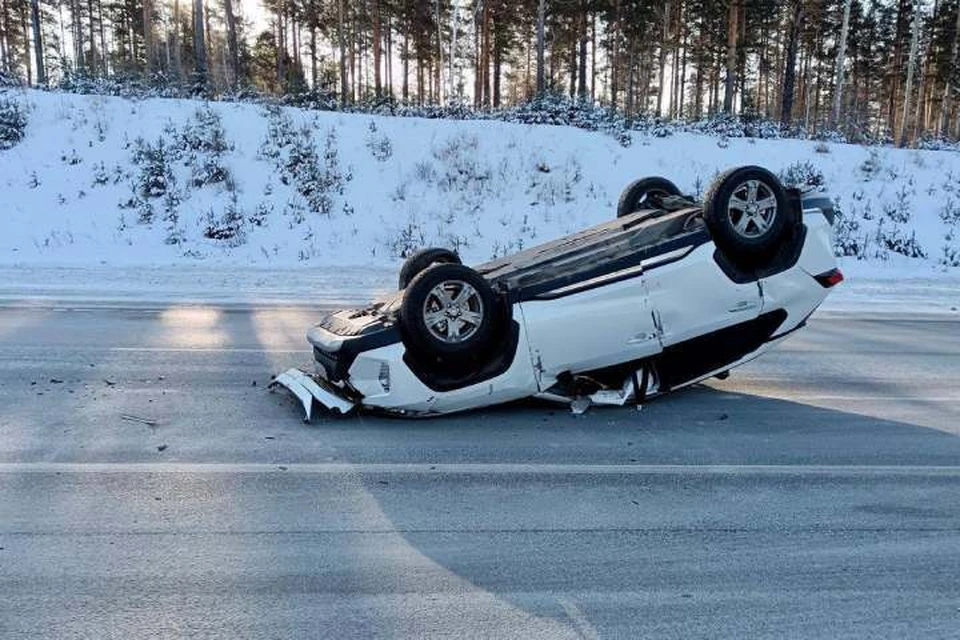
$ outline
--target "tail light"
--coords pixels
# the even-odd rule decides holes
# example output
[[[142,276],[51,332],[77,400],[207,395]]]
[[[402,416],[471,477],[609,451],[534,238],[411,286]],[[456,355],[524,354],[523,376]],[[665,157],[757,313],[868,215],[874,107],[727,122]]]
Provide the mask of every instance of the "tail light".
[[[844,280],[844,276],[839,268],[835,268],[815,276],[814,277],[821,286],[825,288],[830,288],[840,283]]]

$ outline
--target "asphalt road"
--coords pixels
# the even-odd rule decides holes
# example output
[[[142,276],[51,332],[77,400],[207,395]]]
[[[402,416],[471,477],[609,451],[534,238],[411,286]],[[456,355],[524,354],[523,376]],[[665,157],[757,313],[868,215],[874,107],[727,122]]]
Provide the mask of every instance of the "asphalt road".
[[[264,390],[272,372],[310,360],[302,337],[316,311],[238,307],[58,307],[0,307],[0,638],[222,637],[227,638],[507,637],[526,638],[957,638],[960,626],[960,319],[954,317],[819,315],[787,344],[720,380],[651,403],[642,409],[597,409],[576,417],[552,405],[525,403],[454,417],[413,422],[367,417],[302,424],[293,400]]]

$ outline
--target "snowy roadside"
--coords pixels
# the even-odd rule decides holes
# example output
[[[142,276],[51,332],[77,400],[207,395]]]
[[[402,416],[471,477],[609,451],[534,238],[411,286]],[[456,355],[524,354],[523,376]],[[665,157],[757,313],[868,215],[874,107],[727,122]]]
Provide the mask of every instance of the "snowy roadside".
[[[148,267],[0,266],[0,305],[111,304],[137,306],[164,304],[202,304],[260,306],[300,306],[327,307],[360,305],[395,289],[397,270],[393,268],[365,267],[333,268],[288,268],[197,266],[176,265]],[[925,269],[917,269],[915,273],[898,269],[882,270],[874,266],[842,261],[848,280],[831,294],[821,308],[821,313],[946,314],[960,317],[960,276],[942,274],[934,275]]]
[[[262,306],[346,306],[366,303],[371,299],[396,288],[397,270],[359,267],[334,269],[201,266],[172,265],[159,267],[145,266],[0,266],[0,304],[63,304],[78,303],[138,305],[167,304],[206,304]]]
[[[666,175],[685,193],[700,197],[717,174],[733,165],[760,164],[780,174],[788,184],[823,184],[841,213],[836,229],[838,251],[886,272],[896,265],[934,279],[946,268],[960,274],[960,153],[871,147],[806,140],[742,138],[680,132],[664,137],[638,133],[628,148],[607,134],[564,126],[372,116],[294,109],[268,110],[256,105],[157,99],[141,100],[28,91],[16,95],[28,120],[20,144],[0,154],[0,263],[28,265],[174,265],[206,269],[339,269],[342,264],[396,269],[411,250],[427,246],[455,248],[467,263],[478,263],[548,241],[611,219],[623,187],[640,176]]]

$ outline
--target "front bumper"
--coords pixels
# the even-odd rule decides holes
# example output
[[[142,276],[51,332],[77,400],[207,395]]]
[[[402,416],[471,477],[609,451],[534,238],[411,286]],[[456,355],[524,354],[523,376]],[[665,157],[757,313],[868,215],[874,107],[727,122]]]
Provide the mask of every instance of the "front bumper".
[[[358,403],[350,399],[343,390],[319,376],[309,374],[297,368],[291,368],[275,377],[267,387],[271,389],[280,386],[286,388],[300,400],[305,412],[304,422],[311,422],[314,400],[327,410],[343,415],[347,415],[356,409]]]

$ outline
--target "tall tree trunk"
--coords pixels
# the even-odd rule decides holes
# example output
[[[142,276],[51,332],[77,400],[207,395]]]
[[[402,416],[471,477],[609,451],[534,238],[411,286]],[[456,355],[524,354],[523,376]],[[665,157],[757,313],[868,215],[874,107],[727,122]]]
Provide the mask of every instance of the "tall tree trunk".
[[[291,58],[291,71],[294,76],[298,75],[302,68],[300,58],[300,52],[299,25],[296,15],[296,6],[292,1],[289,6],[289,17],[287,24],[289,28],[291,45],[290,49],[292,53]]]
[[[525,71],[524,84],[522,94],[525,99],[529,99],[534,95],[535,89],[535,71],[533,61],[533,53],[535,49],[535,34],[528,34],[525,47]]]
[[[483,24],[482,15],[484,0],[479,0],[474,11],[474,81],[474,107],[479,108],[482,103],[482,59],[483,37]]]
[[[340,100],[342,105],[348,103],[348,79],[346,53],[346,37],[344,23],[344,0],[338,0],[337,9],[337,37],[339,49]]]
[[[386,24],[384,42],[385,50],[385,74],[386,78],[385,85],[387,94],[392,97],[394,96],[393,85],[393,37],[392,18],[388,13]]]
[[[286,75],[285,60],[287,51],[286,36],[286,17],[285,0],[281,0],[278,7],[277,16],[277,49],[276,72],[276,78],[280,92],[286,91]]]
[[[701,117],[703,110],[703,97],[706,68],[706,17],[701,12],[699,23],[698,33],[694,50],[694,66],[695,71],[694,96],[694,101],[692,117],[696,119]]]
[[[180,0],[174,0],[172,34],[172,48],[173,46],[172,57],[173,71],[178,82],[182,82],[183,78],[181,31]]]
[[[317,27],[312,21],[309,27],[309,47],[311,71],[311,85],[313,89],[317,89],[319,84],[318,79],[318,54]]]
[[[736,60],[737,73],[734,90],[735,102],[737,96],[740,95],[740,104],[737,109],[742,112],[743,108],[744,97],[747,91],[747,84],[748,76],[746,63],[747,61],[747,52],[743,43],[747,33],[747,29],[745,0],[741,0],[740,10],[738,12],[738,46]]]
[[[585,99],[587,95],[587,48],[588,44],[587,19],[586,9],[581,12],[579,23],[579,43],[578,66],[578,73],[577,96],[582,99]]]
[[[123,69],[127,67],[128,63],[128,52],[129,48],[128,41],[128,31],[127,21],[122,13],[115,19],[115,34],[114,39],[116,43],[116,58],[118,63],[116,67]],[[71,20],[71,36],[75,36],[75,21]],[[77,44],[75,40],[74,45],[74,53],[76,56],[77,48]],[[81,69],[78,60],[77,70]]]
[[[536,91],[538,96],[545,92],[545,22],[546,0],[539,0],[537,16],[537,31],[536,43],[537,53],[536,76]]]
[[[302,75],[300,24],[297,18],[296,11],[297,13],[296,4],[291,2],[289,13],[289,19],[290,39],[292,47],[292,67],[293,81]]]
[[[738,12],[740,0],[729,0],[729,7],[727,33],[726,70],[724,104],[724,111],[729,114],[733,112],[734,104],[734,94],[736,90],[737,76],[737,28],[739,24]]]
[[[671,12],[671,2],[668,0],[664,3],[663,12],[663,19],[661,27],[661,38],[658,56],[658,87],[657,91],[656,116],[662,115],[662,109],[664,90],[665,71],[667,56],[667,49],[669,41]]]
[[[677,116],[682,118],[684,114],[685,98],[685,92],[687,73],[687,66],[688,60],[687,47],[689,32],[685,25],[681,15],[682,43],[682,52],[680,66],[680,78],[677,90],[678,97],[677,112]]]
[[[205,41],[208,47],[211,47],[213,42],[212,38],[212,34],[209,5],[205,4],[203,8],[203,21]],[[212,53],[213,49],[209,49],[206,53],[207,66],[208,72],[208,84],[212,86],[216,78],[215,69],[211,63]]]
[[[757,112],[769,118],[769,98],[770,76],[768,43],[769,39],[770,21],[765,18],[762,23],[760,40],[759,44],[757,98],[756,102]]]
[[[201,87],[206,88],[208,77],[206,43],[204,21],[204,9],[203,0],[193,0],[193,18],[194,40],[195,59],[196,63],[195,70],[195,83]]]
[[[425,96],[424,89],[425,82],[424,69],[424,61],[422,56],[418,51],[417,60],[417,94],[418,104],[423,105]]]
[[[6,0],[0,0],[0,70],[9,73],[12,66],[9,58],[8,43],[8,29],[6,19],[7,13]]]
[[[459,18],[458,5],[452,2],[451,11],[451,39],[448,58],[448,83],[447,96],[448,100],[452,99],[457,93],[457,83],[455,61],[457,56],[458,44]]]
[[[357,14],[352,22],[352,40],[351,44],[352,52],[352,60],[353,68],[352,73],[355,85],[354,94],[359,101],[366,97],[366,67],[365,63],[366,49],[366,45],[360,16]]]
[[[83,39],[80,9],[80,0],[70,0],[71,30],[71,36],[73,44],[73,54],[75,66],[78,71],[82,71],[85,66],[84,54],[82,41]]]
[[[888,76],[887,119],[887,125],[892,133],[896,134],[897,112],[897,106],[903,61],[903,43],[908,34],[908,28],[909,18],[908,13],[911,0],[899,0],[894,39],[894,51],[891,61],[891,66]]]
[[[39,4],[38,0],[30,0],[34,47],[36,56],[37,82],[40,85],[46,85],[46,80],[43,50],[43,42],[42,33],[40,25],[40,17]]]
[[[100,49],[103,53],[102,67],[105,75],[109,75],[110,71],[109,66],[110,55],[107,55],[108,49],[105,36],[105,24],[103,12],[102,0],[97,0],[97,12],[99,28],[100,45]],[[61,21],[61,29],[62,27],[62,19]]]
[[[442,72],[444,64],[442,41],[442,34],[440,6],[440,0],[435,0],[435,14],[436,36],[435,42],[437,55],[436,64],[432,63],[433,73],[433,82],[435,94],[434,102],[438,104],[442,103]]]
[[[374,75],[374,89],[375,95],[378,99],[382,92],[381,63],[381,32],[380,9],[380,4],[379,0],[371,0],[370,9],[372,24],[372,41],[373,53]]]
[[[410,54],[409,47],[409,35],[405,32],[403,43],[401,56],[402,58],[402,97],[404,102],[409,101],[409,58]]]
[[[807,86],[807,94],[804,105],[805,109],[804,127],[806,131],[810,132],[815,131],[819,120],[818,116],[819,112],[821,85],[821,77],[822,65],[820,64],[823,41],[822,31],[819,24],[816,31],[815,43],[815,54],[811,56],[815,61],[815,70],[814,81]]]
[[[492,100],[494,108],[498,108],[501,103],[501,82],[502,60],[502,36],[500,32],[501,26],[495,23],[493,39],[493,69],[492,84],[493,98]]]
[[[596,31],[597,19],[596,14],[594,14],[591,21],[590,35],[591,45],[591,62],[590,85],[590,93],[591,103],[596,99],[597,52]]]
[[[669,113],[671,118],[678,117],[679,92],[680,88],[679,77],[680,79],[680,54],[682,34],[684,30],[683,19],[683,6],[682,1],[677,3],[676,26],[676,33],[674,33],[672,59],[672,74],[670,100],[670,108]]]
[[[153,11],[152,7],[153,3],[152,0],[142,0],[142,15],[144,38],[144,57],[145,63],[144,67],[145,75],[149,77],[154,71],[154,60],[155,53],[154,49],[153,24],[152,15]]]
[[[640,80],[638,84],[638,94],[639,102],[638,113],[647,115],[648,100],[650,93],[650,76],[652,61],[652,47],[646,47],[641,50],[640,59]]]
[[[19,11],[21,35],[23,46],[22,52],[23,62],[27,72],[27,85],[33,84],[32,64],[31,55],[29,44],[30,36],[26,12]]]
[[[95,73],[97,69],[97,60],[98,58],[95,35],[95,21],[93,9],[93,0],[88,0],[87,6],[88,8],[88,21],[90,45],[91,59],[90,57],[91,68]]]
[[[233,4],[232,0],[223,0],[223,5],[227,30],[228,64],[229,69],[228,78],[229,85],[232,89],[236,89],[239,84],[239,55],[236,22],[233,10]]]
[[[907,144],[908,123],[910,119],[910,103],[912,95],[913,81],[919,42],[920,3],[917,1],[914,13],[911,29],[912,33],[909,53],[906,84],[904,98],[903,115],[898,140],[899,147],[903,147]]]
[[[481,82],[482,106],[486,107],[490,106],[490,60],[491,56],[490,29],[491,17],[490,4],[489,0],[483,1],[482,14],[482,28],[481,63],[480,76]]]
[[[615,0],[614,11],[614,17],[610,29],[611,49],[610,72],[610,82],[611,104],[614,108],[618,108],[618,97],[620,86],[620,67],[621,63],[620,56],[620,18],[621,0]]]
[[[920,79],[917,94],[917,103],[911,136],[915,141],[924,133],[926,122],[926,108],[928,103],[926,95],[927,91],[927,86],[928,66],[930,46],[929,42],[924,44],[923,52],[919,56],[919,71]]]
[[[951,101],[953,90],[953,81],[960,77],[960,5],[958,5],[956,23],[951,48],[950,62],[945,80],[941,102],[939,116],[937,122],[937,129],[938,135],[943,136],[949,133],[950,125],[949,121]]]
[[[781,104],[781,114],[780,119],[782,127],[788,127],[790,123],[794,99],[797,48],[800,33],[805,14],[802,2],[796,0],[793,9],[793,17],[788,39],[785,64],[785,68]]]
[[[852,0],[845,0],[843,14],[840,37],[838,45],[835,65],[834,84],[834,94],[833,109],[831,117],[831,125],[835,128],[840,125],[840,115],[842,104],[842,91],[844,79],[844,66],[846,51],[846,45],[849,27],[849,23]]]

